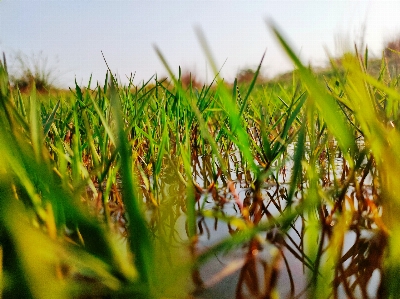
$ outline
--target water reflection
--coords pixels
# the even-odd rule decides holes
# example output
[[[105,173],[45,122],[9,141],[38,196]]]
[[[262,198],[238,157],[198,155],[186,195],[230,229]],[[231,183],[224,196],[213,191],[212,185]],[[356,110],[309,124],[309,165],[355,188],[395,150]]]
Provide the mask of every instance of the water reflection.
[[[333,280],[333,298],[376,298],[381,280],[381,270],[386,238],[380,223],[379,189],[375,177],[372,156],[359,154],[357,173],[353,173],[344,157],[336,150],[334,155],[322,149],[315,162],[319,177],[321,204],[314,209],[314,218],[318,220],[319,230],[314,243],[319,259],[318,263],[306,254],[310,251],[305,242],[309,215],[299,213],[285,232],[277,221],[287,208],[295,144],[290,144],[286,154],[275,161],[262,181],[257,181],[243,163],[237,151],[228,152],[229,171],[224,174],[218,168],[213,157],[205,155],[195,157],[197,161],[193,161],[193,188],[196,210],[196,228],[198,237],[193,254],[195,258],[222,241],[238,234],[243,229],[269,222],[271,227],[262,231],[254,238],[239,243],[230,250],[216,252],[214,256],[201,265],[194,279],[198,287],[194,298],[265,298],[274,290],[283,298],[309,298],[308,287],[313,278],[314,268],[326,262],[328,256],[326,249],[334,234],[334,229],[338,224],[338,217],[346,211],[352,214],[345,226],[344,242],[336,249],[340,251],[339,262],[335,266],[335,276]],[[149,174],[141,176],[141,189],[148,208],[146,212],[152,232],[158,238],[166,227],[176,226],[163,238],[187,244],[189,240],[187,226],[187,191],[190,180],[180,178],[176,171],[178,162],[171,161],[156,178]],[[310,180],[300,180],[290,209],[295,209],[301,203],[310,185]]]
[[[249,245],[247,244],[226,253],[220,253],[201,267],[200,272],[201,276],[205,282],[205,289],[195,298],[235,298],[241,275],[250,275],[252,281],[258,280],[263,283],[267,278],[272,278],[271,272],[276,271],[276,286],[281,298],[286,298],[300,293],[306,286],[306,277],[304,271],[303,264],[287,248],[283,247],[281,253],[278,248],[270,243],[260,235],[260,243],[257,249],[254,253],[254,262],[257,263],[256,274],[250,271],[246,272],[243,267],[246,263],[246,257],[249,251]],[[215,231],[215,221],[212,219],[206,219],[202,222],[212,231],[208,238],[207,234],[200,235],[199,250],[205,250],[224,238],[229,237],[230,231],[227,225],[219,225]],[[296,233],[289,233],[294,241],[301,241]],[[295,227],[300,222],[300,219],[296,221]],[[261,292],[265,285],[260,285]],[[286,260],[283,259],[283,255]]]
[[[334,157],[335,168],[328,166],[328,155],[322,151],[318,166],[322,175],[320,180],[325,196],[332,196],[335,200],[331,202],[324,200],[321,207],[315,211],[321,224],[320,240],[314,244],[319,247],[322,264],[327,258],[325,250],[333,235],[333,229],[338,222],[336,210],[344,208],[350,210],[352,214],[342,246],[339,261],[336,266],[332,297],[337,298],[374,298],[378,296],[381,279],[382,260],[387,236],[376,223],[381,211],[375,204],[373,199],[377,197],[377,190],[371,174],[371,160],[365,156],[359,171],[350,181],[351,172],[348,164],[341,155]],[[312,278],[314,263],[306,254],[304,242],[306,219],[299,216],[286,233],[277,227],[259,234],[256,239],[227,252],[220,252],[200,268],[200,275],[203,281],[203,289],[196,294],[196,298],[264,298],[275,285],[280,298],[308,298],[307,288]],[[282,214],[286,207],[289,186],[285,181],[292,175],[291,171],[293,163],[290,159],[285,159],[281,164],[277,163],[276,179],[266,179],[259,190],[254,190],[254,182],[246,176],[245,172],[236,172],[234,185],[221,181],[219,185],[223,187],[218,190],[219,198],[224,199],[217,202],[207,193],[199,199],[203,211],[208,210],[220,211],[227,216],[243,216],[242,208],[248,208],[250,220],[256,223],[262,219],[270,221]],[[236,232],[236,227],[230,223],[221,221],[219,217],[214,218],[201,216],[197,220],[199,237],[198,252],[205,251]],[[260,215],[256,218],[254,206],[255,200],[254,192],[258,192],[261,199],[259,206]],[[307,190],[309,184],[305,182],[296,195],[295,201],[301,201],[301,190]],[[341,181],[345,188],[339,188],[334,181]],[[290,147],[288,151],[289,157],[293,151]],[[338,197],[344,206],[338,205]]]
[[[381,279],[381,261],[375,256],[382,257],[381,249],[383,245],[378,242],[384,242],[384,237],[377,232],[362,230],[359,235],[352,231],[346,233],[340,262],[342,271],[335,282],[337,290],[336,298],[344,299],[348,297],[349,292],[354,294],[354,298],[376,298]],[[295,229],[290,229],[284,239],[287,246],[278,247],[268,242],[266,237],[253,258],[258,262],[256,273],[250,273],[252,281],[258,278],[259,282],[264,280],[269,267],[275,267],[277,271],[277,277],[276,288],[280,298],[307,298],[307,284],[310,273],[302,261],[302,252],[296,249],[302,242],[298,232],[301,231],[302,221],[299,217],[294,225]],[[237,289],[249,249],[248,244],[227,252],[217,254],[200,268],[200,274],[205,287],[202,291],[196,294],[196,298],[237,298]],[[199,240],[199,251],[206,250],[231,234],[229,226],[220,222],[218,226],[213,218],[200,219],[204,227]],[[249,298],[254,298],[250,293]],[[260,234],[260,239],[264,238]]]

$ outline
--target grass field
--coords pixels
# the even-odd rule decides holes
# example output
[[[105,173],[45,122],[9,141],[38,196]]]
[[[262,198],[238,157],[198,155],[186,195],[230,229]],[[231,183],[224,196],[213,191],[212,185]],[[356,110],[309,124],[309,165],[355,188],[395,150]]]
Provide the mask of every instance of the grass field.
[[[229,267],[220,276],[231,274],[233,268],[241,272],[234,288],[237,298],[276,298],[278,294],[277,278],[282,271],[287,271],[285,252],[290,252],[303,264],[308,286],[304,292],[293,286],[292,297],[303,294],[303,298],[338,298],[339,288],[349,298],[368,298],[369,279],[378,272],[381,282],[375,291],[376,298],[396,298],[399,291],[400,256],[399,241],[400,185],[397,178],[400,165],[399,99],[398,78],[389,71],[389,65],[383,57],[378,72],[369,68],[368,52],[348,54],[332,61],[329,74],[322,76],[303,65],[280,33],[272,27],[282,47],[297,67],[290,79],[272,83],[256,84],[262,60],[250,83],[227,85],[217,74],[213,83],[199,88],[182,81],[182,74],[174,75],[160,49],[155,49],[169,73],[169,80],[159,81],[156,75],[139,86],[118,84],[109,70],[104,85],[77,86],[71,91],[36,92],[34,86],[27,94],[10,85],[5,58],[0,67],[0,204],[1,284],[3,298],[192,298],[208,285],[200,273],[201,266],[218,253],[246,247],[241,268]],[[205,249],[198,240],[210,231],[205,220],[228,227],[230,235]],[[258,252],[267,245],[275,248],[270,259],[266,261]],[[213,61],[205,38],[198,34],[211,66]],[[355,241],[345,250],[344,241],[350,233]],[[289,232],[297,234],[300,241],[291,240]]]

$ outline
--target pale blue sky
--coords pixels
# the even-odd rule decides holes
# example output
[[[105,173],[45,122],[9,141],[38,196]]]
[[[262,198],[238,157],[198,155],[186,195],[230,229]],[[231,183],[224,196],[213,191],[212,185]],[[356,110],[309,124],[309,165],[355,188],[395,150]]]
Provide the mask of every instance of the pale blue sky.
[[[200,78],[206,78],[206,60],[196,36],[194,26],[201,26],[219,67],[227,59],[221,75],[231,81],[240,68],[256,67],[265,49],[264,72],[270,76],[290,69],[291,65],[268,28],[265,20],[272,19],[279,26],[306,63],[321,64],[326,60],[325,45],[333,55],[338,51],[334,38],[340,37],[352,41],[359,39],[364,23],[366,27],[365,40],[373,54],[380,56],[384,41],[400,33],[400,1],[321,1],[267,1],[193,1],[189,0],[183,1],[112,1],[78,0],[38,1],[0,0],[0,51],[5,51],[11,64],[13,55],[19,51],[29,55],[42,51],[52,64],[59,69],[58,80],[60,84],[73,85],[75,76],[79,84],[86,85],[91,73],[95,81],[104,81],[106,69],[100,50],[103,51],[113,72],[117,72],[122,80],[132,72],[136,72],[135,83],[148,79],[156,72],[160,77],[167,74],[153,48],[154,43],[160,48],[173,70],[177,72],[178,66],[196,72]],[[209,72],[208,79],[213,76]]]

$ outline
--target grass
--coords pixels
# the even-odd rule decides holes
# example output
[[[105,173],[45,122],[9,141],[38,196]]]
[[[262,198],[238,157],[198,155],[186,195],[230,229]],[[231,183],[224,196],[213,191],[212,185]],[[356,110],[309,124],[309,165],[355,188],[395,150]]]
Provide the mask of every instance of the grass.
[[[12,64],[13,68],[10,72],[10,81],[13,86],[18,87],[19,90],[24,91],[30,90],[34,84],[36,89],[39,93],[45,93],[53,89],[55,89],[55,85],[57,80],[56,70],[49,67],[49,62],[48,58],[44,56],[43,52],[35,53],[29,56],[22,54],[24,53],[19,52],[14,55]]]
[[[383,59],[378,76],[369,76],[367,54],[344,54],[339,67],[332,59],[331,73],[322,80],[308,67],[304,66],[281,33],[271,25],[278,40],[296,67],[292,80],[265,86],[259,85],[257,78],[262,62],[249,83],[236,82],[229,88],[217,74],[213,83],[199,88],[179,72],[175,77],[160,49],[155,49],[170,75],[171,84],[161,81],[155,76],[140,86],[120,86],[109,70],[104,86],[89,86],[60,93],[37,93],[35,87],[27,94],[10,85],[5,60],[0,67],[0,151],[1,251],[2,255],[1,284],[3,297],[44,298],[189,298],[209,285],[199,269],[216,254],[246,247],[235,290],[237,298],[272,298],[278,294],[277,278],[282,270],[293,276],[289,266],[279,271],[279,263],[287,263],[288,255],[295,256],[304,266],[309,288],[303,291],[292,283],[291,298],[301,294],[308,298],[338,298],[340,288],[348,298],[368,298],[368,282],[376,270],[382,278],[374,296],[378,298],[395,298],[398,291],[397,275],[399,271],[398,226],[397,215],[399,211],[397,175],[400,164],[398,153],[400,144],[398,109],[400,96],[397,79],[385,74],[386,63]],[[205,219],[214,219],[216,225],[226,225],[231,234],[205,250],[198,239],[208,229]],[[272,260],[265,260],[259,252],[265,245],[276,248]],[[211,51],[203,35],[197,32],[203,48],[213,66]],[[344,241],[350,233],[356,238],[345,251]],[[290,238],[290,231],[299,235],[299,241]]]

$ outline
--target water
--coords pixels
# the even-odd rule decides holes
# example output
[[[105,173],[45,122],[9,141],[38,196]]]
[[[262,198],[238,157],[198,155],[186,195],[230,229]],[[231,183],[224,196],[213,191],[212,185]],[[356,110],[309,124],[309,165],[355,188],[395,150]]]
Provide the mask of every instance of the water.
[[[302,223],[300,218],[293,224],[294,228],[290,229],[284,240],[294,250],[295,254],[290,251],[288,246],[278,246],[266,240],[267,231],[259,234],[260,246],[254,256],[257,266],[257,273],[251,276],[252,281],[258,280],[265,283],[265,274],[272,269],[279,269],[276,284],[276,288],[280,298],[307,298],[307,292],[304,292],[310,278],[310,271],[306,268],[301,260],[302,254],[300,247],[301,239],[298,233],[301,229]],[[238,298],[236,292],[249,249],[248,244],[241,244],[236,248],[227,252],[220,252],[202,265],[199,271],[205,287],[195,294],[195,298]],[[230,181],[234,182],[235,192],[225,185],[229,178],[218,179],[214,195],[210,193],[203,192],[199,200],[202,211],[221,211],[227,216],[234,216],[241,219],[238,205],[244,205],[246,201],[254,198],[250,186],[253,179],[245,170],[235,167],[240,159],[238,153],[231,153],[230,158]],[[275,164],[273,172],[278,177],[279,185],[273,180],[266,180],[261,189],[263,201],[272,216],[278,217],[285,208],[287,191],[289,187],[287,182],[291,180],[293,163],[292,159],[294,144],[288,147],[286,159]],[[198,217],[198,226],[199,240],[197,248],[198,252],[205,251],[222,240],[230,237],[234,226],[229,227],[227,223],[220,220],[216,223],[214,218],[208,217]],[[343,171],[343,159],[338,155],[335,159],[336,168],[331,168],[325,174],[328,183],[324,185],[324,179],[320,180],[326,195],[333,191],[332,181],[334,177],[340,178]],[[195,180],[200,186],[209,185],[210,181],[204,184],[202,177],[209,179],[213,176],[210,169],[202,166],[210,163],[199,156],[199,164],[195,166],[197,173]],[[366,289],[368,298],[374,298],[380,282],[380,270],[373,270]],[[354,253],[343,264],[344,270],[358,259],[362,262],[369,261],[374,257],[369,251],[364,249]],[[357,243],[356,234],[353,229],[346,232],[342,253],[342,257]],[[168,194],[172,193],[174,198],[179,194],[185,194],[185,190],[179,190],[177,177],[172,177],[164,185]],[[182,240],[187,240],[185,225],[186,217],[184,213],[176,220],[176,226]],[[373,229],[364,229],[360,233],[369,247],[376,236]],[[359,208],[355,195],[355,186],[351,185],[347,190],[346,196],[353,200],[355,210]],[[338,299],[347,298],[343,283],[338,286]],[[358,286],[353,292],[356,298],[361,298],[363,294]],[[363,188],[366,197],[372,197],[371,188]],[[364,182],[364,186],[371,184],[373,179],[368,175]],[[351,285],[355,280],[357,275],[352,275],[347,279]],[[327,205],[326,210],[329,214],[334,207]],[[151,218],[152,212],[148,211],[147,217]],[[249,295],[242,298],[254,298],[255,296]],[[300,200],[300,194],[294,200]],[[262,221],[267,220],[264,215]],[[337,220],[333,219],[332,225]],[[275,233],[280,231],[275,228]],[[360,273],[364,270],[360,267]],[[306,183],[303,187],[307,189]],[[357,224],[356,227],[363,227]]]
[[[219,253],[200,268],[200,274],[204,282],[205,289],[196,294],[196,298],[235,298],[237,286],[240,280],[241,270],[245,264],[248,248],[245,244],[240,247],[225,253]],[[266,241],[265,233],[259,236],[263,240],[262,246],[255,257],[259,265],[255,279],[263,280],[265,271],[263,271],[262,262],[268,264],[267,269],[273,267],[272,262],[277,255],[286,257],[286,264],[282,257],[278,262],[279,273],[276,288],[281,298],[307,298],[307,292],[303,292],[309,280],[309,272],[302,263],[286,246],[281,247],[283,255],[278,251],[276,246]],[[272,204],[268,205],[268,211],[275,216],[280,215],[285,206],[286,201],[284,197],[285,188],[289,188],[284,180],[291,177],[292,160],[288,159],[285,163],[285,172],[279,172],[280,187],[268,183],[263,187],[262,194],[265,202],[273,193],[275,197],[282,192],[281,197]],[[215,220],[211,218],[201,218],[203,231],[199,239],[199,251],[205,250],[223,239],[230,237],[230,230],[227,224],[220,221],[215,227]],[[350,229],[345,235],[342,253],[342,257],[356,244],[362,243],[371,248],[376,236],[373,229],[361,229],[359,241],[356,237],[356,233]],[[378,268],[371,272],[371,277],[366,288],[366,294],[361,291],[360,287],[356,287],[353,292],[355,298],[375,298],[380,282],[380,272]],[[374,256],[369,250],[365,248],[359,252],[352,252],[351,258],[342,263],[345,270],[350,266],[354,267],[354,260],[360,260],[361,263],[373,260]],[[293,248],[297,247],[291,243],[290,238],[299,247],[301,242],[298,232],[301,228],[301,218],[294,223],[295,229],[290,229],[285,240]],[[336,156],[335,161],[337,167],[326,174],[328,178],[333,179],[334,175],[340,178],[343,170],[342,158]],[[247,196],[251,197],[249,189],[236,182],[236,189],[241,202],[244,202]],[[223,211],[228,215],[239,215],[233,199],[228,204],[224,204]],[[343,282],[337,289],[337,298],[342,299],[347,298]],[[359,274],[355,273],[346,278],[350,285],[355,282]],[[355,186],[350,186],[346,195],[350,198],[354,198]],[[212,210],[215,204],[212,200],[204,206],[204,210]],[[367,186],[373,182],[369,174],[363,184]],[[366,196],[371,196],[371,190],[367,187],[363,191]],[[289,156],[293,154],[293,146],[288,149]],[[288,267],[292,276],[294,289],[292,287]],[[355,209],[359,209],[357,200],[354,199]],[[357,269],[361,272],[365,271],[360,264]],[[325,188],[329,192],[330,185],[328,183]],[[294,249],[300,257],[301,251]],[[238,179],[234,175],[232,179]],[[327,207],[330,213],[331,207]],[[203,183],[200,178],[199,184]],[[225,191],[225,195],[230,193]]]
[[[195,296],[199,299],[204,298],[214,298],[227,299],[236,297],[236,290],[239,279],[241,268],[243,267],[248,247],[244,245],[226,253],[219,253],[203,265],[200,269],[200,274],[207,288]],[[279,273],[278,280],[276,285],[280,298],[292,298],[293,293],[300,296],[295,298],[307,298],[307,292],[301,292],[307,287],[307,272],[302,262],[293,255],[287,248],[283,248],[283,252],[287,260],[292,275],[294,286],[294,290],[291,289],[291,284],[287,267],[283,259],[279,260]],[[220,223],[215,231],[213,228],[215,223],[213,219],[208,218],[203,220],[211,231],[209,237],[205,234],[200,236],[200,240],[199,250],[205,250],[223,239],[230,237],[229,230],[226,224]],[[275,246],[265,242],[262,249],[257,253],[257,259],[270,263],[274,254],[279,254]],[[376,298],[376,292],[380,283],[380,271],[375,269],[369,282],[367,290],[369,298]],[[356,243],[356,234],[350,231],[346,234],[343,247],[342,256]],[[362,239],[369,240],[375,238],[375,235],[369,231],[365,230],[361,232]],[[338,299],[344,299],[347,297],[342,283],[338,289]],[[288,234],[294,241],[299,244],[300,238],[292,228]],[[355,298],[363,298],[360,289],[356,288],[354,292]],[[299,218],[295,223],[295,227],[299,230],[301,226],[301,221]],[[258,274],[258,280],[263,280],[263,273],[261,270]],[[350,259],[343,263],[345,269],[349,265]],[[356,276],[350,279],[350,282],[354,282]]]
[[[195,298],[220,298],[222,299],[235,298],[236,287],[239,280],[240,271],[245,261],[245,257],[249,247],[243,246],[227,253],[221,253],[216,256],[203,265],[200,270],[200,274],[204,281],[207,288]],[[306,287],[306,277],[303,271],[303,264],[291,254],[288,250],[284,248],[283,252],[290,266],[290,270],[292,274],[295,288],[295,293],[297,294]],[[283,259],[279,261],[279,274],[277,284],[277,288],[279,292],[280,298],[286,298],[290,296],[291,292],[291,285],[288,272]],[[229,232],[227,226],[221,223],[216,230],[212,230],[209,240],[205,234],[200,237],[200,249],[206,249],[222,239],[229,237]],[[265,261],[269,263],[274,255],[278,254],[276,247],[266,242],[261,250],[258,251],[256,259],[260,261]],[[218,277],[218,273],[230,267],[232,268],[227,271],[225,276]],[[213,219],[208,218],[205,223],[211,227],[215,226],[214,225]],[[264,279],[262,271],[259,271],[259,280]],[[293,233],[292,237],[298,236]]]

